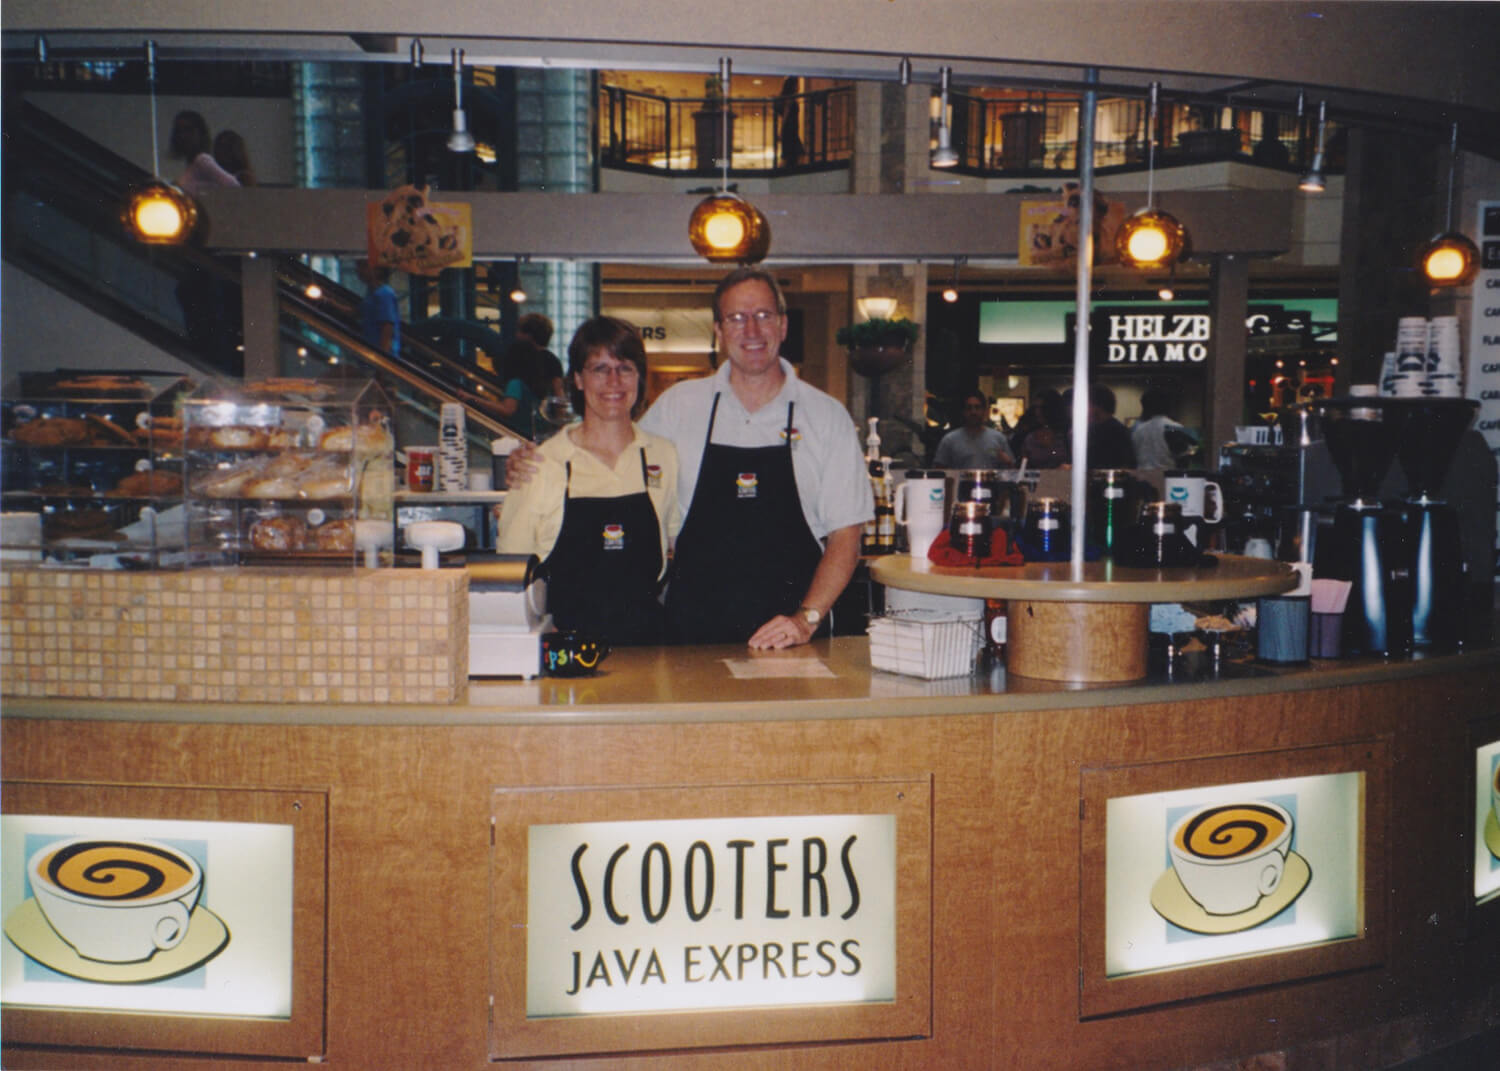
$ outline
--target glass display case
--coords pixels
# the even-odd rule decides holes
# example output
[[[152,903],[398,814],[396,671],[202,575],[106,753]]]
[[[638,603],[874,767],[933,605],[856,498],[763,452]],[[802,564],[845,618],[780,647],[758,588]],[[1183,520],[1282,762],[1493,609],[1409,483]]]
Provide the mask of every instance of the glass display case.
[[[369,379],[280,379],[246,383],[216,381],[203,385],[183,401],[188,555],[192,565],[275,563],[358,563],[366,546],[391,546],[394,536],[394,443],[391,405],[383,391]]]
[[[108,374],[86,371],[27,373],[6,386],[0,408],[0,433],[3,437],[3,520],[0,537],[7,560],[44,560],[81,567],[148,568],[181,564],[184,547],[182,523],[183,469],[181,403],[193,383],[177,374]]]

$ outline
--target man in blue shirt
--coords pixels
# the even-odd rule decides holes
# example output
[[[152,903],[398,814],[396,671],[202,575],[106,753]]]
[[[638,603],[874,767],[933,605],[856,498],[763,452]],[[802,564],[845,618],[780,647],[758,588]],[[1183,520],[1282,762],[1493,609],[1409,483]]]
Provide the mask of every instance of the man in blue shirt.
[[[400,354],[400,325],[401,321],[396,293],[389,283],[390,269],[374,265],[362,258],[357,262],[356,269],[358,276],[368,289],[360,307],[361,333],[367,342],[393,355]]]

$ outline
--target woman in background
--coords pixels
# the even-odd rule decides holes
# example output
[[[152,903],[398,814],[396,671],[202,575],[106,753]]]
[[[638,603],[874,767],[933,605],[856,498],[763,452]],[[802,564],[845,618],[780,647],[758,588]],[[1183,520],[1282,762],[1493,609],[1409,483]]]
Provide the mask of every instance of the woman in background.
[[[213,141],[213,156],[215,161],[224,171],[233,176],[240,186],[253,186],[257,184],[253,168],[248,158],[248,148],[244,139],[237,131],[226,129],[217,134]]]
[[[212,141],[208,125],[203,116],[196,111],[186,110],[175,115],[169,142],[169,150],[172,156],[184,161],[186,167],[175,183],[186,192],[195,196],[203,189],[214,186],[238,187],[241,183],[217,162],[211,153]]]
[[[645,393],[646,354],[636,327],[613,317],[595,317],[580,326],[569,346],[568,386],[573,407],[583,418],[546,441],[536,452],[537,475],[508,491],[502,510],[497,548],[501,553],[530,553],[543,557],[550,610],[558,628],[576,630],[614,645],[661,643],[666,634],[659,594],[667,563],[667,546],[681,525],[677,500],[677,454],[669,441],[642,431],[632,419]]]

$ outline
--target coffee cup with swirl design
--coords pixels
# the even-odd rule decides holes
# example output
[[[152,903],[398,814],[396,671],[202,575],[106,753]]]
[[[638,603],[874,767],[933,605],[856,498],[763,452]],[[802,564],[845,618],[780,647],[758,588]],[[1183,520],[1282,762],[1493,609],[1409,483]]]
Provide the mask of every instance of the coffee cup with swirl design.
[[[83,957],[103,962],[121,963],[142,961],[179,945],[187,934],[190,916],[202,889],[202,869],[190,855],[164,844],[146,840],[79,837],[48,845],[32,854],[27,866],[33,892],[43,915],[56,933]]]
[[[1186,892],[1210,915],[1234,915],[1250,910],[1280,886],[1293,832],[1293,819],[1288,811],[1273,803],[1261,800],[1238,803],[1218,804],[1197,808],[1176,823],[1169,838],[1169,849],[1174,869]]]

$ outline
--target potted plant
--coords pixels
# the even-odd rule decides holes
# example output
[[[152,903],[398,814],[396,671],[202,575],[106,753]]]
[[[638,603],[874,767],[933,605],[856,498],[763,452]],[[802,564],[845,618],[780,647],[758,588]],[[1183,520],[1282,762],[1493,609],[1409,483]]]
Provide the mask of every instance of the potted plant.
[[[727,154],[726,146],[732,146],[734,116],[728,100],[727,88],[716,74],[705,79],[703,107],[693,112],[695,145],[695,155],[697,170],[711,172],[717,169],[719,158]],[[727,117],[729,140],[725,142],[725,125]]]
[[[919,325],[906,318],[887,319],[875,318],[840,328],[836,335],[837,342],[849,349],[851,367],[859,374],[867,376],[878,376],[897,367],[909,358],[912,346],[919,334]]]

